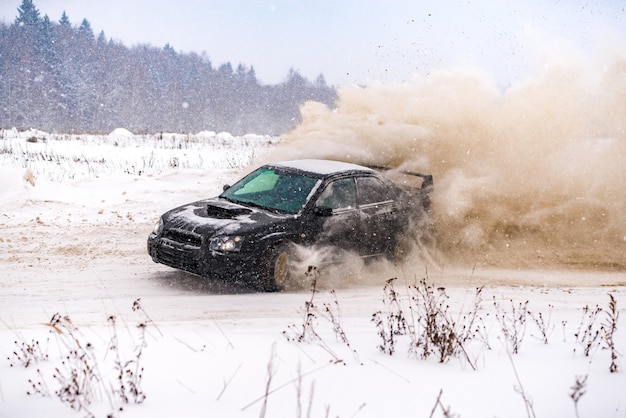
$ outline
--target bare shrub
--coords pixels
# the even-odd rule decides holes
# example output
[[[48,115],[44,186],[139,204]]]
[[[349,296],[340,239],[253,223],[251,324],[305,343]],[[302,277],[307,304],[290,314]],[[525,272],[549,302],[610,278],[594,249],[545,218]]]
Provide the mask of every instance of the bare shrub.
[[[288,326],[288,331],[283,331],[283,335],[290,341],[295,341],[300,342],[316,340],[322,340],[316,329],[317,310],[314,301],[317,291],[317,282],[319,275],[317,268],[310,265],[305,275],[305,276],[311,280],[311,292],[310,299],[304,302],[303,319],[302,323],[299,327],[294,324]]]
[[[528,310],[527,308],[529,301],[521,302],[516,306],[512,299],[510,300],[511,308],[509,312],[501,306],[494,297],[494,305],[496,312],[496,317],[500,325],[505,341],[510,345],[512,354],[517,354],[525,335]]]
[[[438,288],[427,283],[427,279],[422,279],[415,285],[407,287],[410,297],[408,301],[408,309],[410,316],[406,316],[403,303],[393,286],[395,279],[391,279],[386,282],[383,292],[383,299],[384,309],[374,313],[372,320],[376,326],[381,343],[378,347],[380,351],[392,355],[395,351],[398,337],[406,335],[409,339],[409,352],[424,360],[434,354],[440,362],[445,362],[455,356],[462,356],[475,368],[465,349],[466,344],[482,335],[479,322],[483,319],[479,317],[482,300],[482,287],[477,289],[473,306],[468,312],[459,314],[456,318],[449,312],[449,297],[442,286]]]
[[[578,407],[578,403],[581,397],[586,393],[587,385],[587,381],[588,375],[583,376],[576,376],[576,380],[575,384],[571,387],[571,391],[569,395],[572,400],[573,399],[576,416],[578,418],[580,417]]]
[[[102,389],[102,376],[98,368],[98,364],[93,345],[84,341],[77,327],[75,327],[70,318],[56,313],[51,319],[48,325],[55,331],[59,342],[65,353],[60,365],[54,368],[53,378],[59,386],[55,393],[59,399],[73,409],[86,412],[90,416],[94,416],[88,408]]]
[[[482,287],[476,290],[475,299],[472,309],[455,319],[449,311],[449,297],[442,287],[436,288],[428,284],[426,279],[422,279],[418,284],[409,288],[412,293],[411,302],[411,310],[417,315],[417,336],[413,341],[413,349],[421,351],[421,357],[426,358],[432,354],[438,357],[439,362],[445,362],[451,357],[461,355],[465,356],[474,369],[474,367],[465,350],[465,345],[479,334],[479,330],[476,325],[482,301]]]
[[[38,380],[28,379],[28,382],[32,389],[26,392],[29,396],[34,394],[39,395],[43,397],[50,397],[50,391],[48,387],[45,379],[40,369],[37,369]]]
[[[587,305],[582,308],[583,312],[582,318],[577,330],[574,335],[577,343],[583,347],[584,356],[589,356],[592,349],[600,344],[601,336],[601,329],[596,326],[596,321],[602,309],[597,305],[593,310]]]
[[[593,310],[587,304],[583,309],[583,314],[578,327],[574,335],[576,339],[576,343],[582,346],[584,356],[588,357],[591,353],[593,349],[601,348],[610,350],[610,364],[609,369],[611,373],[617,372],[619,368],[617,360],[618,360],[619,354],[616,349],[614,338],[617,328],[617,323],[619,316],[619,312],[617,308],[617,301],[613,295],[609,293],[609,305],[605,313],[604,321],[599,326],[597,322],[600,314],[602,313],[603,309],[597,305]]]
[[[14,342],[16,349],[12,354],[12,356],[7,357],[11,367],[18,365],[27,368],[32,364],[36,364],[40,362],[48,359],[47,344],[44,352],[39,341],[32,339],[30,343],[23,340],[21,341],[15,340]],[[47,343],[50,341],[47,338]]]
[[[607,349],[610,351],[611,361],[609,369],[611,373],[617,372],[619,368],[617,363],[618,355],[615,345],[614,336],[617,330],[617,322],[619,315],[617,308],[617,301],[613,295],[609,293],[610,300],[608,309],[606,312],[606,318],[602,325],[602,331],[603,339]]]
[[[317,293],[317,284],[319,277],[319,272],[315,266],[309,266],[305,276],[311,281],[311,296],[304,304],[302,324],[298,326],[294,324],[290,325],[287,330],[282,332],[288,341],[303,342],[317,342],[322,347],[338,362],[343,361],[332,349],[317,330],[319,318],[325,319],[330,324],[337,339],[348,347],[358,362],[358,354],[351,346],[342,324],[341,309],[335,292],[332,289],[330,292],[334,299],[333,303],[323,303],[321,308],[316,304],[315,300]]]
[[[108,320],[112,328],[112,335],[109,346],[109,350],[115,353],[114,367],[117,374],[117,384],[114,391],[123,403],[141,403],[145,400],[146,396],[141,387],[141,382],[143,377],[144,369],[140,364],[143,351],[146,345],[145,338],[145,332],[146,326],[143,322],[137,325],[140,333],[139,343],[134,350],[134,356],[130,359],[123,359],[120,350],[116,326],[116,320],[115,316],[110,316]]]
[[[359,361],[358,353],[351,345],[344,328],[342,318],[340,305],[335,291],[330,289],[330,293],[333,297],[332,303],[325,302],[323,305],[323,311],[322,315],[329,321],[332,326],[332,329],[338,341],[346,345],[354,355],[355,360]]]
[[[381,339],[381,343],[378,347],[381,352],[391,355],[395,352],[396,340],[398,336],[406,334],[408,330],[407,321],[397,293],[394,288],[393,283],[398,278],[393,278],[386,281],[383,290],[383,302],[384,308],[374,313],[372,319],[378,331],[378,334]]]
[[[545,319],[544,316],[540,311],[535,315],[532,311],[528,311],[528,314],[531,318],[537,327],[541,335],[535,337],[541,340],[545,344],[549,344],[549,337],[554,329],[554,326],[551,322],[551,318],[553,306],[548,304],[548,314]]]

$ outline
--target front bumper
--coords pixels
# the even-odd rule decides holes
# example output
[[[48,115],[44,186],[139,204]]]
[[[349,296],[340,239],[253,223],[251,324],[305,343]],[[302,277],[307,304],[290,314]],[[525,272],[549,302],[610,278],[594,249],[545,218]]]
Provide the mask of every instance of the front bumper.
[[[197,245],[179,242],[150,233],[147,242],[147,249],[149,254],[154,262],[162,264],[208,278],[217,278],[232,281],[238,281],[244,278],[252,278],[259,276],[261,265],[260,261],[247,254],[239,252],[225,253],[208,250],[208,243],[201,243]]]

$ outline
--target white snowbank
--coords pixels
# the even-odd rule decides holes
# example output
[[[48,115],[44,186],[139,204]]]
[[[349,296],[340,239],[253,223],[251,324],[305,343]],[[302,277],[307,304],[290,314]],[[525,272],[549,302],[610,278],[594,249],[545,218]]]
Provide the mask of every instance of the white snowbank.
[[[0,167],[0,200],[4,200],[10,197],[24,193],[35,186],[35,180],[33,174],[29,169],[25,169],[12,167]]]
[[[114,130],[108,135],[110,138],[115,137],[122,137],[126,138],[134,136],[134,134],[128,130],[124,128],[118,128]]]

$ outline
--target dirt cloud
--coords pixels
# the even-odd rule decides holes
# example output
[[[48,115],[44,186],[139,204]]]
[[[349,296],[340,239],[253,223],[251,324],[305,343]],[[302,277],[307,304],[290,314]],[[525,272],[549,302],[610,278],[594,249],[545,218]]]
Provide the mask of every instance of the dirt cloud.
[[[626,264],[626,53],[615,53],[610,58],[582,64],[571,61],[546,65],[540,74],[505,89],[499,88],[488,75],[476,70],[457,69],[435,73],[409,84],[342,88],[336,110],[317,103],[308,103],[302,108],[303,122],[286,136],[285,141],[272,155],[271,159],[324,158],[389,166],[432,173],[435,179],[432,222],[438,248],[451,260],[463,263],[505,267],[564,267],[625,270]]]

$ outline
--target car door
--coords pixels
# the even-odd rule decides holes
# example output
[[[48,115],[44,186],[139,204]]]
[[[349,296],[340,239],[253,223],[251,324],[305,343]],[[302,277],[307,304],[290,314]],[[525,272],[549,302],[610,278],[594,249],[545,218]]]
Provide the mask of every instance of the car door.
[[[327,216],[323,216],[317,217],[323,221],[322,231],[318,241],[320,244],[336,246],[340,248],[353,251],[359,249],[358,243],[359,227],[359,214],[357,209],[356,196],[356,187],[354,177],[346,177],[330,181],[321,192],[315,203],[315,211],[319,213],[326,213]]]
[[[357,192],[357,202],[360,215],[360,230],[361,240],[365,248],[368,255],[382,254],[391,248],[396,232],[397,226],[395,210],[395,203],[392,192],[387,185],[377,178],[373,176],[366,176],[356,178]]]

